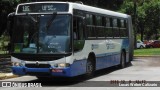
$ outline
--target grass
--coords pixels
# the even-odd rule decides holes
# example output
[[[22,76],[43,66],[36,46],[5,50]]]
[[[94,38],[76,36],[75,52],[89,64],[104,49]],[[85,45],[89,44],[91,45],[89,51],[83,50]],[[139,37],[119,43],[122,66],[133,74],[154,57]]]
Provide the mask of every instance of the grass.
[[[1,55],[5,54],[8,54],[8,51],[5,51],[0,49],[0,55],[3,54]]]
[[[145,49],[138,49],[134,50],[134,56],[160,56],[160,48],[149,48]]]

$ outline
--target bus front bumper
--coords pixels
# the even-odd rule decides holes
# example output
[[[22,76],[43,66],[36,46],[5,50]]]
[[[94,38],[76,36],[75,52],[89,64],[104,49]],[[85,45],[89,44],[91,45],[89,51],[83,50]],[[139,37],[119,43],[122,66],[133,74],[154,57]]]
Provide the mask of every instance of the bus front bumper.
[[[20,75],[26,75],[41,76],[59,76],[68,77],[72,77],[73,75],[71,73],[71,68],[70,67],[62,68],[34,68],[20,67],[21,66],[17,67],[16,66],[12,67],[13,74]]]
[[[30,68],[23,66],[12,66],[12,70],[13,74],[20,75],[25,75],[40,76],[58,76],[67,77],[71,77],[81,75],[86,73],[86,60],[79,60],[77,61],[76,61],[68,67],[61,68],[53,67],[52,66],[48,68]]]

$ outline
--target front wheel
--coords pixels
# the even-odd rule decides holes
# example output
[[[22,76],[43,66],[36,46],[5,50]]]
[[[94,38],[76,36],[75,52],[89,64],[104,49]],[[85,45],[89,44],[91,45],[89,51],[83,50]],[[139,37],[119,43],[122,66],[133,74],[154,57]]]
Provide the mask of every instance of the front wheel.
[[[86,72],[85,77],[87,78],[91,78],[94,74],[95,69],[94,66],[95,68],[93,61],[92,62],[93,59],[92,58],[88,58],[86,66]]]

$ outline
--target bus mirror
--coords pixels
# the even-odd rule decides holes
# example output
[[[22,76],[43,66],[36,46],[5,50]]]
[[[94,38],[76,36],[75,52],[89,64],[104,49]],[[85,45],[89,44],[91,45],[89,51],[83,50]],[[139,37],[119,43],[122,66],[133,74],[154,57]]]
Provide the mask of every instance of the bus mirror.
[[[14,21],[15,12],[8,14],[7,21],[7,31],[11,37],[11,31]]]

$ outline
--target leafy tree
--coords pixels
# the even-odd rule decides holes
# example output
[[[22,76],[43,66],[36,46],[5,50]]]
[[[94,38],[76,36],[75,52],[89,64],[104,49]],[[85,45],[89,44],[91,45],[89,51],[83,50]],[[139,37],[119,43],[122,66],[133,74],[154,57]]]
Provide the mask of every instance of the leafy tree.
[[[137,3],[137,10],[138,11],[134,12],[134,4],[133,0],[126,0],[122,6],[120,10],[120,11],[128,14],[132,16],[134,22],[134,19],[136,23],[135,24],[133,24],[137,26],[137,30],[136,28],[135,33],[140,33],[141,35],[141,39],[143,42],[144,34],[146,35],[145,39],[158,39],[158,34],[160,30],[159,29],[160,25],[159,21],[160,23],[160,0],[137,0],[136,5]],[[154,38],[150,37],[153,36],[154,36]],[[134,15],[136,12],[136,16]]]
[[[159,13],[160,9],[160,1],[158,0],[153,0],[148,3],[148,8],[147,6],[145,11],[146,15],[146,20],[145,18],[146,22],[146,35],[148,36],[147,39],[152,38],[149,36],[154,35],[154,38],[152,39],[158,39],[158,36],[160,24],[159,21],[160,23],[160,11]]]

